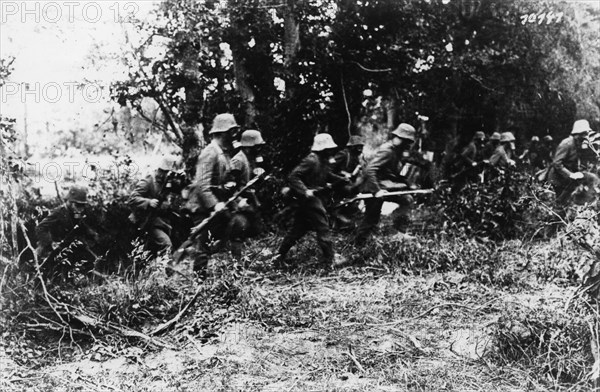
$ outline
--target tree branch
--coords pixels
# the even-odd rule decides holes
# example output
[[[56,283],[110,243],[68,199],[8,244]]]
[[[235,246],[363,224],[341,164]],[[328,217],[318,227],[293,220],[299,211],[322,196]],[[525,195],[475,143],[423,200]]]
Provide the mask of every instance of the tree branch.
[[[367,72],[378,73],[392,72],[392,68],[378,69],[370,69],[363,66],[363,65],[356,61],[350,61],[353,63],[357,65],[358,67]]]

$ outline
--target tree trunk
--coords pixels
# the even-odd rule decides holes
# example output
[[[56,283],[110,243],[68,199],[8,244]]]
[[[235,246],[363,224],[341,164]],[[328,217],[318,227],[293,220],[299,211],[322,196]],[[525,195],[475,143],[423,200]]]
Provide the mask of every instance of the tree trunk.
[[[297,55],[300,48],[300,37],[299,24],[296,17],[295,10],[295,0],[287,0],[287,5],[285,10],[284,23],[284,61],[286,89],[286,97],[289,98],[293,97],[295,90],[295,85],[293,71],[293,67],[296,61]]]

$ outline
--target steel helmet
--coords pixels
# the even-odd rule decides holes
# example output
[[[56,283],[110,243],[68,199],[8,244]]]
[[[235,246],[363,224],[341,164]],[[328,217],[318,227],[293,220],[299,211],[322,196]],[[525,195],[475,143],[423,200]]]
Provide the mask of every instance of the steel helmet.
[[[80,185],[74,185],[70,187],[67,195],[66,200],[74,203],[81,204],[88,204],[87,197],[87,187]]]
[[[534,136],[531,138],[531,142],[539,142],[540,140],[538,136]]]
[[[224,114],[219,114],[214,118],[212,127],[208,134],[220,133],[227,132],[234,128],[238,128],[239,126],[236,121],[233,115],[229,113],[222,113]]]
[[[414,127],[406,123],[401,123],[395,130],[391,132],[391,134],[400,138],[412,141],[414,142],[415,141],[415,137],[416,131]]]
[[[508,142],[513,142],[516,140],[512,132],[503,132],[501,135],[500,141],[501,143]]]
[[[362,136],[356,135],[351,135],[346,145],[347,147],[356,146],[364,146],[364,139]]]
[[[247,130],[242,133],[241,138],[241,146],[244,147],[252,147],[256,145],[260,145],[265,144],[260,132],[257,130]]]
[[[477,131],[474,136],[474,139],[485,140],[485,136],[484,132],[480,131]]]
[[[317,134],[314,138],[314,141],[311,150],[316,152],[323,151],[329,149],[337,148],[337,146],[330,135],[326,133]]]
[[[501,134],[499,132],[495,132],[491,135],[490,140],[493,141],[499,141],[501,138]]]
[[[574,135],[586,133],[590,132],[591,130],[589,123],[587,120],[578,120],[574,122],[573,127],[570,135]]]
[[[543,137],[543,141],[549,142],[553,141],[553,140],[552,136],[548,135],[547,135]]]
[[[161,159],[157,169],[160,169],[166,171],[171,171],[176,170],[176,167],[178,163],[178,158],[172,155],[164,155]]]

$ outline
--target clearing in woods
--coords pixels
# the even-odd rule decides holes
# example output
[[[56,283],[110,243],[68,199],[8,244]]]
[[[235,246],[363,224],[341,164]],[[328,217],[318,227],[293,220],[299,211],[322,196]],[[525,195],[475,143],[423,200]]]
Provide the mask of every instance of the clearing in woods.
[[[14,356],[15,350],[7,334],[3,334],[1,387],[3,391],[383,391],[495,391],[548,390],[552,384],[525,368],[507,363],[501,364],[493,359],[496,351],[494,329],[507,311],[535,312],[541,309],[563,309],[576,287],[549,283],[539,284],[528,268],[514,274],[510,285],[485,285],[464,273],[408,272],[379,265],[363,266],[332,271],[309,266],[287,271],[261,272],[246,268],[234,274],[238,300],[221,307],[203,307],[211,298],[200,299],[176,326],[160,337],[169,348],[159,348],[140,343],[133,346],[117,341],[112,346],[105,340],[79,348],[70,343],[73,355],[63,358],[57,350],[45,352],[41,345],[36,352],[46,360],[34,366]],[[219,328],[211,333],[199,332],[199,320],[220,320]],[[510,260],[516,272],[524,265],[523,259]],[[157,324],[141,328],[147,333]],[[63,356],[68,350],[69,343],[64,343]]]

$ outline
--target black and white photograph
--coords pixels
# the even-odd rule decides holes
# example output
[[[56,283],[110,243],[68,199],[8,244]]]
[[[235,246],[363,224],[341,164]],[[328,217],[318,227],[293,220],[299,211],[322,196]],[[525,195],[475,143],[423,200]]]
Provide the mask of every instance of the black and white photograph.
[[[475,392],[600,391],[600,0],[0,0],[0,390],[8,392],[230,392]]]

